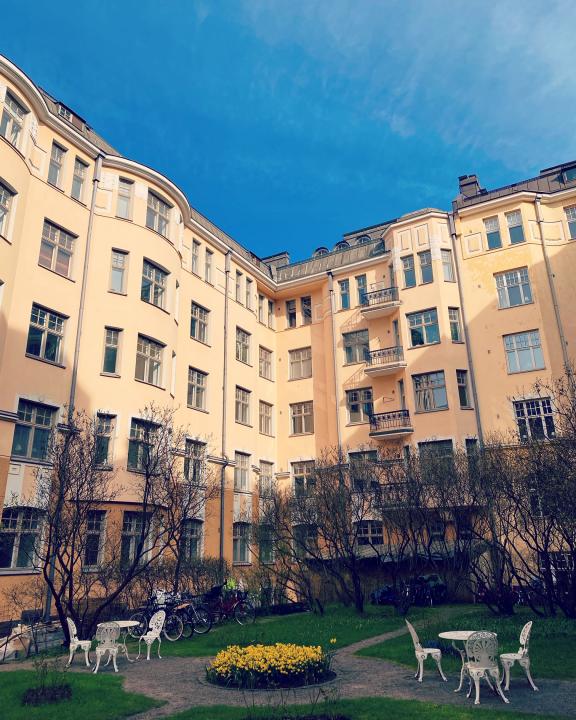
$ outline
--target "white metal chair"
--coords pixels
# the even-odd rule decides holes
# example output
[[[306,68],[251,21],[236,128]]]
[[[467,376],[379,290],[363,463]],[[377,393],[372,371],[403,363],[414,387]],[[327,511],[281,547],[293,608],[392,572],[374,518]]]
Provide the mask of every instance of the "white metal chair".
[[[98,626],[96,633],[96,637],[97,645],[95,650],[96,654],[96,665],[93,672],[97,674],[102,656],[107,653],[109,657],[107,662],[112,658],[115,672],[118,672],[117,663],[117,656],[119,648],[118,640],[121,632],[120,626],[114,622],[107,622]]]
[[[505,653],[500,655],[500,659],[503,667],[505,679],[505,690],[509,691],[510,675],[510,671],[515,662],[518,661],[519,665],[523,668],[529,683],[534,691],[539,691],[533,680],[530,671],[530,662],[528,645],[532,627],[532,620],[524,625],[519,637],[520,647],[517,653]]]
[[[92,644],[91,640],[79,640],[77,634],[77,628],[72,618],[66,617],[69,633],[69,660],[66,666],[70,666],[77,650],[80,649],[84,652],[86,666],[90,667],[89,654]]]
[[[418,667],[415,676],[418,680],[418,682],[422,682],[424,665],[424,662],[429,655],[436,663],[439,672],[443,680],[447,682],[447,679],[443,672],[441,665],[441,660],[442,654],[440,649],[436,648],[428,648],[422,647],[415,629],[409,621],[405,620],[413,642],[415,654],[418,663]]]
[[[154,613],[150,620],[148,632],[143,635],[139,638],[139,649],[137,659],[141,658],[140,652],[141,642],[144,641],[147,646],[147,660],[150,660],[150,653],[152,644],[156,641],[158,642],[158,646],[157,650],[158,656],[161,660],[160,650],[161,640],[161,635],[166,617],[166,613],[163,609]]]
[[[495,680],[495,689],[505,703],[510,703],[501,690],[500,672],[497,660],[498,654],[498,643],[496,634],[488,631],[479,631],[473,633],[467,640],[465,645],[467,658],[464,669],[469,679],[469,689],[466,697],[471,697],[473,682],[475,687],[475,705],[480,703],[480,681],[483,677],[491,687],[490,676]]]

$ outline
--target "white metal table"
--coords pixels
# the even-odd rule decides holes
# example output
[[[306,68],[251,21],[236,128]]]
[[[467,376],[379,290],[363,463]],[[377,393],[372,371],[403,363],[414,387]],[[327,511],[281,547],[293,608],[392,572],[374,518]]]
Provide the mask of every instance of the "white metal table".
[[[452,646],[460,655],[462,664],[460,674],[460,679],[458,687],[454,692],[459,692],[462,688],[464,678],[466,657],[465,643],[476,630],[461,630],[459,631],[450,631],[440,632],[438,636],[443,639],[451,641]],[[457,643],[461,643],[461,647],[456,644]]]
[[[132,663],[136,662],[129,658],[127,647],[127,638],[129,629],[139,625],[139,622],[134,620],[112,620],[106,622],[112,622],[119,626],[121,630],[121,634],[118,643],[120,652],[124,654],[128,662]],[[107,665],[110,663],[110,655],[106,664]],[[98,623],[98,626],[105,624],[106,623]]]

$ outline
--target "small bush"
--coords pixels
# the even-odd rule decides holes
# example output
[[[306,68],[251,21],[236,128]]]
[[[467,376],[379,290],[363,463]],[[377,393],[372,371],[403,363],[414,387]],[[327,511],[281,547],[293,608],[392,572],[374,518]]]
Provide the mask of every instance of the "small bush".
[[[34,660],[35,676],[35,684],[24,692],[22,699],[22,704],[36,706],[44,704],[53,703],[63,700],[69,700],[72,696],[72,689],[70,685],[66,680],[66,674],[60,663],[59,658],[49,663],[45,656],[40,656]]]

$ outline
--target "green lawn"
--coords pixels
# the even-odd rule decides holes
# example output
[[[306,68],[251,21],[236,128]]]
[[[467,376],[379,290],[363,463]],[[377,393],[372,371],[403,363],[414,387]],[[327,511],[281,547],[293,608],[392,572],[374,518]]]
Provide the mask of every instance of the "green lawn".
[[[66,675],[67,682],[71,683],[73,696],[71,700],[35,707],[21,705],[21,699],[25,690],[35,684],[36,674],[32,671],[14,671],[0,672],[0,717],[4,720],[86,720],[114,720],[130,716],[163,704],[146,696],[124,692],[122,686],[123,678],[116,676],[96,676],[89,674],[70,673]]]
[[[447,630],[470,629],[484,629],[498,633],[499,653],[517,651],[519,646],[518,637],[524,623],[530,619],[534,620],[530,642],[530,654],[533,676],[537,682],[538,677],[571,679],[576,678],[576,662],[568,662],[576,645],[576,621],[560,617],[543,619],[536,617],[528,610],[523,610],[510,618],[498,618],[483,607],[475,606],[447,606],[449,614],[440,619],[437,615],[430,615],[426,618],[409,615],[415,626],[423,645],[440,644],[443,650],[442,664],[445,670],[455,673],[459,671],[461,665],[460,658],[451,652],[450,643],[438,639],[438,633]],[[412,643],[406,635],[360,650],[359,654],[388,660],[416,668],[416,663]],[[427,663],[426,669],[434,673],[434,666]],[[516,674],[522,674],[521,670],[515,669]]]
[[[343,700],[324,706],[320,701],[313,710],[318,713],[344,714],[356,720],[561,720],[557,716],[528,714],[490,709],[484,709],[472,706],[464,708],[407,700],[409,701],[384,698],[367,698],[359,700]],[[285,717],[287,713],[280,713],[273,708],[248,708],[224,706],[197,706],[192,709],[173,716],[166,720],[244,720],[262,717],[271,717],[278,718]],[[284,709],[290,713],[290,717],[297,718],[312,711],[312,706],[289,706]]]

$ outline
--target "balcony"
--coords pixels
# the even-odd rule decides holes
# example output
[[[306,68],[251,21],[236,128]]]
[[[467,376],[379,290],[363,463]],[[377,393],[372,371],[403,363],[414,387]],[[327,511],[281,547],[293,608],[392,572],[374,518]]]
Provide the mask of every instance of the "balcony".
[[[395,346],[391,347],[370,351],[366,354],[366,364],[364,370],[365,374],[372,376],[381,376],[393,374],[405,368],[407,364],[404,358],[403,350],[402,346]]]
[[[370,437],[379,438],[393,438],[408,435],[414,432],[411,421],[409,412],[406,408],[399,410],[375,414],[370,417]]]
[[[383,317],[390,315],[395,312],[401,304],[397,287],[377,288],[365,293],[364,300],[361,310],[363,316],[368,319]]]

